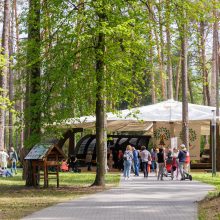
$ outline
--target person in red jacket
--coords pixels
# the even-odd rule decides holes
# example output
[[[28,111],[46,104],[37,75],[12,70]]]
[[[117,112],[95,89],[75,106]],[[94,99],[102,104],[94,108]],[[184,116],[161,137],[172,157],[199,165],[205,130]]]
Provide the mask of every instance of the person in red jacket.
[[[68,165],[66,160],[63,160],[60,168],[62,172],[63,171],[64,172],[69,171]]]

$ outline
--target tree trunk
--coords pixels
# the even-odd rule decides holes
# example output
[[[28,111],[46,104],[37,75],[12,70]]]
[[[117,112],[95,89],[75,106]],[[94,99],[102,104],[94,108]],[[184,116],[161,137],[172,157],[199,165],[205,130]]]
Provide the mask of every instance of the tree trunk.
[[[176,72],[176,87],[175,100],[178,101],[179,99],[179,89],[180,81],[181,67],[181,59],[182,61],[181,56],[181,50],[180,52],[180,56]]]
[[[5,60],[5,64],[2,69],[2,71],[0,74],[0,88],[4,89],[1,91],[0,96],[2,96],[4,103],[4,99],[6,96],[7,82],[7,78],[9,66],[9,33],[10,13],[10,0],[5,0],[4,3],[4,19],[3,24],[2,43],[2,50],[3,48],[2,55],[4,56]],[[5,109],[0,108],[0,146],[4,146],[5,128]]]
[[[166,0],[166,30],[167,48],[167,67],[168,85],[168,99],[173,99],[173,80],[172,65],[171,56],[172,58],[171,51],[171,45],[170,28],[170,1],[168,0]]]
[[[24,112],[24,102],[23,97],[20,97],[20,100],[18,106],[18,110],[20,113],[20,124],[21,122],[20,130],[20,136],[19,134],[20,140],[20,148],[21,150],[24,146],[24,116],[23,118]],[[19,22],[17,12],[17,0],[14,0],[14,6],[15,24],[16,42],[16,51],[19,52]],[[20,82],[18,86],[18,87],[22,94],[24,93],[24,85]],[[18,77],[21,77],[21,71],[17,70],[20,71],[17,73]]]
[[[217,60],[216,54],[218,41],[218,28],[217,30],[218,24],[216,20],[213,25],[213,40],[212,57],[212,66],[211,83],[211,87],[210,102],[211,106],[216,106],[216,80],[217,68],[216,64],[217,64],[216,60]],[[214,15],[215,17],[216,19],[216,15]]]
[[[161,80],[161,84],[162,96],[163,100],[166,100],[167,98],[167,76],[165,71],[164,70],[164,46],[163,29],[163,22],[161,12],[162,14],[161,5],[161,0],[159,0],[159,4],[157,4],[159,19],[159,23],[160,39],[160,58],[162,59],[159,59],[160,74]],[[158,52],[159,54],[159,51]]]
[[[14,48],[14,3],[12,6],[11,21],[10,32],[9,49],[9,57],[13,58]],[[9,66],[9,97],[10,101],[13,101],[14,97],[14,73],[12,69],[13,63],[13,59],[12,59]],[[13,118],[13,114],[10,110],[9,113],[9,146],[12,146],[13,144],[13,125],[14,127]]]
[[[203,104],[206,105],[210,105],[209,85],[208,78],[208,72],[206,66],[206,62],[205,41],[205,25],[204,21],[201,21],[200,24],[200,31],[199,29],[200,35],[200,47],[199,49],[200,53],[201,67],[202,71],[203,87]]]
[[[154,55],[153,51],[153,47],[151,41],[152,43],[152,30],[150,33],[150,39],[149,39],[151,46],[150,44],[149,58],[150,64],[150,68],[151,84],[152,91],[151,94],[152,100],[152,104],[155,104],[157,102],[156,93],[155,76],[154,78],[155,74],[153,60]],[[151,30],[151,27],[150,28]]]
[[[104,186],[105,184],[106,163],[107,155],[107,144],[106,124],[107,126],[106,117],[106,109],[105,104],[106,106],[105,87],[105,65],[104,61],[105,49],[105,36],[103,32],[99,33],[97,38],[96,53],[96,79],[97,83],[96,102],[96,146],[97,164],[96,177],[95,181],[92,185]],[[105,20],[105,14],[103,13],[97,13],[99,18],[99,25],[101,25]]]
[[[189,73],[187,74],[188,80],[188,86],[190,97],[190,102],[193,103],[194,103],[193,92],[191,83],[190,74]]]
[[[217,126],[216,133],[217,131],[217,136],[216,141],[217,139],[216,150],[216,159],[217,157],[216,164],[216,168],[219,173],[220,169],[220,159],[219,161],[220,155],[220,143],[219,128],[220,130],[219,126],[220,128],[219,123],[219,119],[216,121],[218,121]],[[220,44],[218,40],[218,51],[217,55],[218,59],[218,72],[220,75]],[[218,103],[218,107],[219,109],[219,105]],[[219,114],[218,115],[219,117]]]
[[[188,150],[189,148],[189,131],[188,112],[188,97],[187,93],[188,87],[187,83],[188,79],[187,74],[187,35],[186,30],[187,32],[185,20],[186,18],[184,7],[183,9],[182,7],[182,12],[183,14],[182,18],[183,18],[181,26],[180,34],[181,42],[182,62],[181,66],[182,78],[182,132],[183,142],[187,148]]]
[[[216,22],[215,20],[216,26],[216,34],[215,32],[216,39],[215,37],[216,43],[216,52],[215,50],[216,56],[216,115],[217,119],[216,128],[216,152],[215,150],[216,156],[215,154],[216,162],[216,170],[219,171],[220,171],[220,166],[219,157],[218,157],[220,154],[220,145],[219,128],[219,77],[220,69],[219,64],[220,66],[219,59],[219,36],[218,34],[219,26],[217,18],[217,12],[215,12],[216,14]]]
[[[151,94],[152,100],[152,104],[155,104],[157,102],[156,95],[156,89],[155,80],[154,73],[155,75],[153,68],[154,70],[153,65],[153,49],[151,46],[150,51],[150,65],[151,71],[150,69],[151,77],[151,86],[152,90]]]
[[[40,60],[39,62],[40,54],[40,0],[29,0],[29,8],[28,31],[28,38],[29,44],[27,50],[27,63],[32,65],[28,66],[27,74],[26,97],[25,124],[26,130],[27,146],[31,147],[40,140],[40,115],[41,117],[40,108]],[[32,170],[30,164],[27,167],[28,170],[26,178],[26,186],[34,186],[33,179]]]

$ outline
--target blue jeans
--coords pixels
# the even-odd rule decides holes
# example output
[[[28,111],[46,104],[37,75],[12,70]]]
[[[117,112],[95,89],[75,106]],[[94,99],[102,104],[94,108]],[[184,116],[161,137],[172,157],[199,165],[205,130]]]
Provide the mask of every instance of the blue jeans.
[[[137,160],[138,161],[134,161],[134,172],[136,176],[139,176],[139,161]]]
[[[125,161],[124,162],[124,177],[130,177],[131,168],[132,162],[131,160],[127,160]]]
[[[151,161],[151,164],[152,172],[154,172],[156,168],[156,161]]]
[[[144,175],[144,177],[148,177],[148,162],[142,162],[143,169]]]
[[[12,174],[14,170],[15,174],[17,174],[17,169],[16,164],[17,162],[16,161],[12,161],[11,170]]]

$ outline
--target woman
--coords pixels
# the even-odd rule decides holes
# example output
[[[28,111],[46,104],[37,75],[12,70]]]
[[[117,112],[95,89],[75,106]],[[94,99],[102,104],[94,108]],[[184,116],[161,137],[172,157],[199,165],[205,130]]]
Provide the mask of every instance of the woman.
[[[132,147],[129,145],[128,145],[125,152],[124,153],[123,157],[124,161],[124,176],[125,180],[130,178],[131,167],[132,163],[133,157]]]
[[[159,170],[157,180],[163,180],[163,174],[165,166],[166,160],[165,162],[165,158],[164,149],[163,148],[159,148],[159,153],[157,153],[157,161],[159,166]]]

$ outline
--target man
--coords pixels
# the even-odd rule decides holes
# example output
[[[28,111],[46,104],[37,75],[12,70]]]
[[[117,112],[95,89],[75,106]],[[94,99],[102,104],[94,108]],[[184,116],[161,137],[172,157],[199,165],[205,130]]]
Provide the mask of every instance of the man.
[[[140,158],[141,156],[142,165],[143,167],[144,177],[148,177],[148,161],[151,161],[151,155],[149,151],[145,149],[147,148],[144,146],[142,146],[141,149]]]
[[[137,149],[136,151],[135,147],[132,148],[133,152],[133,155],[134,169],[135,176],[139,176],[139,161],[138,154],[139,156]]]
[[[16,152],[13,147],[12,145],[10,148],[9,157],[11,161],[11,173],[15,172],[13,173],[17,174],[17,165],[18,157]]]

